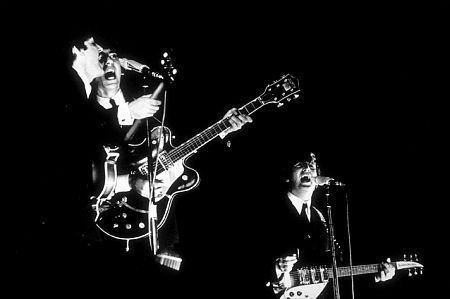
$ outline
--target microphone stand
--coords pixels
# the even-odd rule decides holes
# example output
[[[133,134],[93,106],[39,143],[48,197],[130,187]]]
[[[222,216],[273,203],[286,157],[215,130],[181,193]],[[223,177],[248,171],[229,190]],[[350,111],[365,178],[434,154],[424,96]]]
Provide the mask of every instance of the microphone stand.
[[[152,168],[153,164],[151,145],[151,134],[149,122],[148,118],[146,119],[147,141],[148,150],[147,161],[148,169],[147,174],[147,178],[149,182],[149,200],[148,217],[149,239],[151,248],[154,255],[156,255],[157,251],[159,248],[157,232],[157,223],[156,225],[157,217],[157,209],[154,191],[154,183],[153,178],[156,176]],[[156,161],[155,170],[157,167],[157,159]],[[156,146],[159,147],[159,143],[156,143]]]
[[[157,172],[160,147],[161,138],[163,138],[163,142],[165,142],[164,133],[164,115],[161,124],[161,130],[157,134],[158,141],[154,143],[156,144],[155,166],[153,170],[153,162],[151,146],[152,142],[151,137],[151,130],[149,122],[149,118],[146,118],[147,144],[148,149],[147,162],[148,167],[147,176],[149,183],[149,200],[148,217],[149,239],[153,254],[156,256],[159,246],[158,240],[157,215],[157,209],[154,186]],[[177,73],[177,69],[173,66],[172,59],[168,52],[164,52],[161,63],[166,73],[166,77],[151,71],[146,67],[144,72],[143,69],[131,69],[140,73],[143,74],[143,80],[145,82],[147,75],[148,77],[161,79],[151,98],[156,99],[165,86],[172,82],[173,82],[175,74]],[[134,126],[126,137],[128,138],[133,135],[136,128]],[[149,86],[145,83],[143,84],[145,94],[146,90]],[[163,104],[165,107],[166,97],[166,93],[165,91]],[[128,65],[124,68],[130,69]]]
[[[335,299],[339,299],[340,297],[340,293],[339,289],[337,265],[336,256],[335,241],[334,226],[332,218],[331,207],[331,203],[329,197],[330,194],[329,189],[329,185],[327,185],[326,188],[326,201],[328,220],[329,233],[331,250],[332,255],[332,259],[333,281],[333,289],[334,297]]]
[[[152,142],[151,137],[151,130],[149,122],[149,118],[146,118],[146,122],[147,146],[148,150],[147,159],[148,170],[147,173],[147,177],[149,184],[149,196],[148,217],[149,239],[150,245],[153,253],[156,257],[157,252],[159,248],[158,238],[157,219],[158,219],[157,212],[157,208],[155,196],[154,184],[158,162],[160,136],[156,136],[159,140],[155,144],[157,148],[156,151],[155,167],[153,170],[153,160],[151,146]],[[156,98],[162,90],[164,83],[160,82],[158,86],[155,90],[153,94],[152,98]],[[144,85],[144,95],[148,86],[148,85]]]

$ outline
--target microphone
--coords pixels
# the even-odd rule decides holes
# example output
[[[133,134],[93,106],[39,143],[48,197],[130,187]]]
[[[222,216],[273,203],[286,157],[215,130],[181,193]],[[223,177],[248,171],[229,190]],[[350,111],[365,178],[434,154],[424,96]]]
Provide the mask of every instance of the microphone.
[[[120,64],[124,69],[129,70],[135,71],[141,73],[150,71],[150,69],[148,66],[138,62],[134,60],[130,60],[126,58],[120,58],[118,59]]]
[[[148,66],[138,62],[134,60],[132,60],[125,58],[120,58],[118,59],[120,64],[125,70],[129,70],[137,72],[145,75],[149,75],[153,77],[163,79],[163,76],[156,72],[152,72]]]
[[[316,184],[320,186],[326,185],[341,186],[346,186],[345,184],[334,179],[329,177],[322,176],[318,176],[314,178]]]

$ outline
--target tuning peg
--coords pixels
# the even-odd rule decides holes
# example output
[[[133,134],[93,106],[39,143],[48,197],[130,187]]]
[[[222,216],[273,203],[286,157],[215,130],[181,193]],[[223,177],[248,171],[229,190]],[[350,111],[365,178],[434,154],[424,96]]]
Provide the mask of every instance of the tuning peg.
[[[410,268],[409,270],[408,268],[408,276],[411,277],[413,275]]]

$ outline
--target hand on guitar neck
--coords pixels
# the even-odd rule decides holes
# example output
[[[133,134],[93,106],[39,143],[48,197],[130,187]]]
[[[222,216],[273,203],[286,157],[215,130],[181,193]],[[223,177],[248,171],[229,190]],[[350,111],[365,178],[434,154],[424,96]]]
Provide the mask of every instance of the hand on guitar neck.
[[[236,108],[232,108],[224,115],[223,119],[228,119],[228,122],[232,125],[228,129],[219,134],[219,135],[222,139],[228,134],[235,131],[239,130],[245,123],[249,123],[253,122],[252,118],[249,116],[245,114],[240,113],[238,109]]]
[[[392,259],[388,258],[383,262],[379,264],[379,268],[378,271],[375,276],[375,282],[386,281],[392,278],[395,274],[395,267],[392,265],[391,260]]]

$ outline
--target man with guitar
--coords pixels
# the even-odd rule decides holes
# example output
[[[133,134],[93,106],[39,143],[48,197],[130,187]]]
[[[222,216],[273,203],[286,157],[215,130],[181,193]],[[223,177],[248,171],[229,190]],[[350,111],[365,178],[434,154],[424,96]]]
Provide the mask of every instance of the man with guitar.
[[[279,206],[273,207],[274,219],[274,225],[275,247],[272,253],[273,259],[270,281],[267,285],[276,297],[287,298],[314,298],[325,295],[322,291],[328,279],[326,270],[316,270],[317,278],[310,269],[303,271],[301,267],[313,266],[329,266],[331,258],[329,228],[324,216],[312,203],[314,192],[318,186],[332,183],[331,178],[318,176],[318,167],[314,153],[310,153],[307,157],[304,157],[292,166],[287,177],[288,191]],[[391,279],[396,272],[389,259],[385,262],[380,263],[375,275],[375,281],[383,281]],[[316,279],[317,284],[311,283]]]
[[[116,239],[102,233],[95,224],[95,198],[98,194],[96,188],[103,188],[101,179],[105,177],[104,169],[94,167],[103,164],[106,147],[120,147],[120,157],[116,164],[117,168],[128,168],[132,153],[127,152],[131,143],[142,143],[141,136],[146,137],[147,130],[145,120],[149,119],[148,123],[156,127],[160,124],[154,116],[162,105],[160,89],[144,90],[139,96],[132,98],[128,90],[123,90],[122,72],[125,67],[114,51],[108,48],[106,43],[95,35],[95,41],[91,29],[83,35],[76,32],[78,28],[73,28],[75,39],[68,38],[66,44],[71,43],[77,45],[81,41],[82,47],[72,47],[76,76],[62,76],[55,78],[61,81],[56,94],[68,95],[58,99],[64,104],[65,116],[61,121],[65,130],[64,140],[58,146],[65,149],[61,160],[69,163],[60,163],[64,175],[54,178],[62,181],[57,184],[58,195],[63,197],[60,206],[62,210],[58,225],[71,241],[64,248],[64,254],[72,258],[62,257],[63,261],[72,261],[66,270],[75,273],[77,269],[93,270],[92,282],[104,289],[103,285],[113,281],[120,281],[125,285],[133,286],[136,291],[151,284],[153,292],[169,292],[175,283],[175,270],[179,270],[179,264],[174,266],[171,259],[166,265],[155,259],[148,238],[144,237],[130,242]],[[119,177],[112,193],[132,195],[148,193],[148,177],[140,174],[130,174],[123,180]],[[178,239],[175,217],[169,217],[164,227],[164,233],[159,232],[160,241],[159,247],[166,257],[166,247],[172,250]],[[241,113],[236,109],[230,109],[225,116],[230,126],[221,136],[240,129],[245,123],[253,121],[250,117]],[[154,180],[155,193],[159,191],[160,181]],[[69,232],[67,227],[74,228],[74,232]],[[66,89],[69,84],[75,88]],[[129,130],[138,128],[130,134]],[[136,78],[131,75],[124,78]],[[101,41],[101,46],[94,42]]]
[[[152,127],[158,127],[160,122],[155,115],[160,109],[162,102],[161,98],[162,90],[158,84],[152,93],[146,93],[134,99],[123,88],[122,72],[124,68],[122,59],[111,49],[103,48],[99,55],[99,61],[104,74],[94,80],[93,91],[89,99],[90,103],[88,118],[89,128],[92,165],[92,183],[90,188],[91,204],[94,213],[98,212],[96,204],[102,189],[105,185],[105,175],[106,167],[104,163],[107,158],[105,154],[105,148],[118,148],[119,159],[113,165],[117,168],[116,179],[111,195],[120,194],[121,198],[126,195],[129,199],[134,198],[149,197],[149,181],[147,176],[140,173],[130,172],[130,163],[138,159],[146,158],[146,155],[136,151],[134,145],[142,145],[146,148],[147,127],[143,121],[148,118]],[[119,259],[125,258],[123,264],[128,264],[130,259],[137,261],[138,267],[142,269],[144,264],[153,264],[152,257],[152,248],[147,237],[132,239],[131,234],[127,240],[111,237],[97,230],[93,236],[94,242],[101,250],[104,259],[109,253],[117,264]],[[163,228],[158,230],[158,254],[153,258],[159,263],[171,269],[179,270],[181,258],[178,248],[178,231],[175,217],[168,217]],[[238,130],[247,122],[252,122],[251,118],[233,108],[228,111],[223,118],[229,118],[230,128],[221,135],[222,139],[228,133]],[[159,193],[165,182],[157,177],[153,182],[155,195]]]

